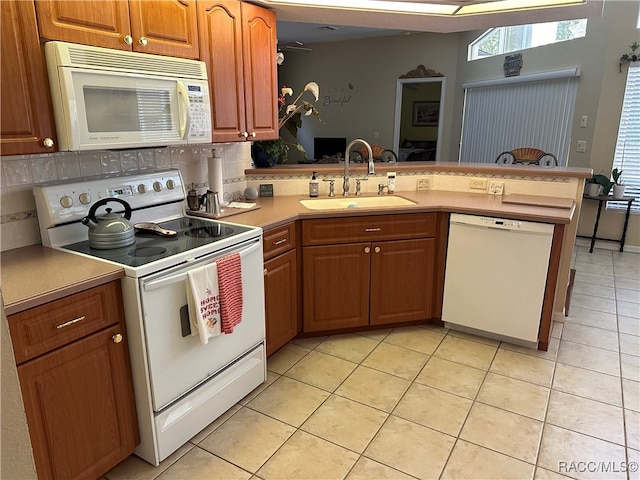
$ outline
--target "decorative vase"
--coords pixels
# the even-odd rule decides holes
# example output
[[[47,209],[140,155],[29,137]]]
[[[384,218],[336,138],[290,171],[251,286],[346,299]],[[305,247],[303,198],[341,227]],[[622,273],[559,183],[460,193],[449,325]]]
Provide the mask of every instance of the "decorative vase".
[[[256,167],[261,168],[273,167],[278,161],[278,157],[273,157],[267,152],[258,144],[254,143],[251,147],[251,156],[253,160]]]
[[[624,195],[625,189],[625,185],[621,185],[617,184],[613,186],[613,198],[617,198],[618,199],[623,197]]]
[[[588,183],[585,188],[586,194],[593,197],[598,196],[600,193],[601,187],[602,186],[597,183]]]

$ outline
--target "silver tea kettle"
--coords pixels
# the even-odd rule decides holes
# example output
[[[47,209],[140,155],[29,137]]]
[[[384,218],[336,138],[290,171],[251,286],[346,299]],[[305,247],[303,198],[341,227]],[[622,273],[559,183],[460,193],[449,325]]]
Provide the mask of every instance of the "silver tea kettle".
[[[90,228],[88,234],[90,247],[96,249],[112,249],[124,247],[131,245],[135,242],[135,232],[134,228],[128,221],[131,217],[131,207],[127,202],[118,198],[105,198],[92,205],[87,216],[82,219],[82,223]],[[100,207],[112,202],[116,202],[122,204],[125,209],[124,216],[113,213],[111,208],[106,208],[106,214],[96,218],[96,211]]]
[[[200,200],[200,204],[205,206],[205,212],[211,214],[216,215],[220,215],[221,211],[220,206],[219,194],[208,189],[207,192],[201,196]]]

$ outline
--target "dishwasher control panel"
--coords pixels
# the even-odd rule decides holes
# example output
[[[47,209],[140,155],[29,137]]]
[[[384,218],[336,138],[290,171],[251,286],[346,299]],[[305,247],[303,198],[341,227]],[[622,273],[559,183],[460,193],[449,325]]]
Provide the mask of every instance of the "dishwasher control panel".
[[[494,218],[480,217],[480,221],[483,225],[491,227],[494,226],[503,227],[513,229],[517,229],[521,227],[521,222],[516,220],[502,219]]]

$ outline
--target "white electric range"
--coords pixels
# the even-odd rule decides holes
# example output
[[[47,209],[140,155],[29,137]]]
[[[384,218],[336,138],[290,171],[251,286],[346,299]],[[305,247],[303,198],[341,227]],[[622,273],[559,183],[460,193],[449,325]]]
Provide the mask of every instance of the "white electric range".
[[[185,215],[185,190],[179,170],[160,172],[53,185],[33,186],[43,245],[122,266],[125,272],[122,289],[141,442],[134,453],[150,463],[157,465],[266,379],[266,372],[262,230],[258,228]],[[241,258],[243,298],[243,318],[232,333],[214,337],[204,346],[198,336],[191,335],[187,303],[187,272],[233,253],[239,253]],[[81,223],[93,203],[106,198],[120,198],[131,206],[130,223],[151,222],[178,233],[171,238],[153,233],[137,231],[134,245],[112,249],[91,249],[88,238],[88,227]],[[106,207],[122,206],[111,201]],[[99,217],[104,213],[100,209],[95,214]]]

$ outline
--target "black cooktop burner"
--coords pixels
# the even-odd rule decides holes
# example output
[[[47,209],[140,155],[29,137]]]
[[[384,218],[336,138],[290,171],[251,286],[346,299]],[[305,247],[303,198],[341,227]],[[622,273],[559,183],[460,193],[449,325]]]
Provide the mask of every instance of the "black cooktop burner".
[[[103,250],[90,248],[88,240],[63,247],[70,250],[86,254],[132,267],[136,267],[199,247],[219,241],[237,234],[251,230],[252,228],[236,225],[221,224],[217,221],[191,217],[182,217],[178,219],[157,223],[160,227],[179,232],[175,237],[164,237],[148,231],[136,231],[136,244],[127,247]]]

